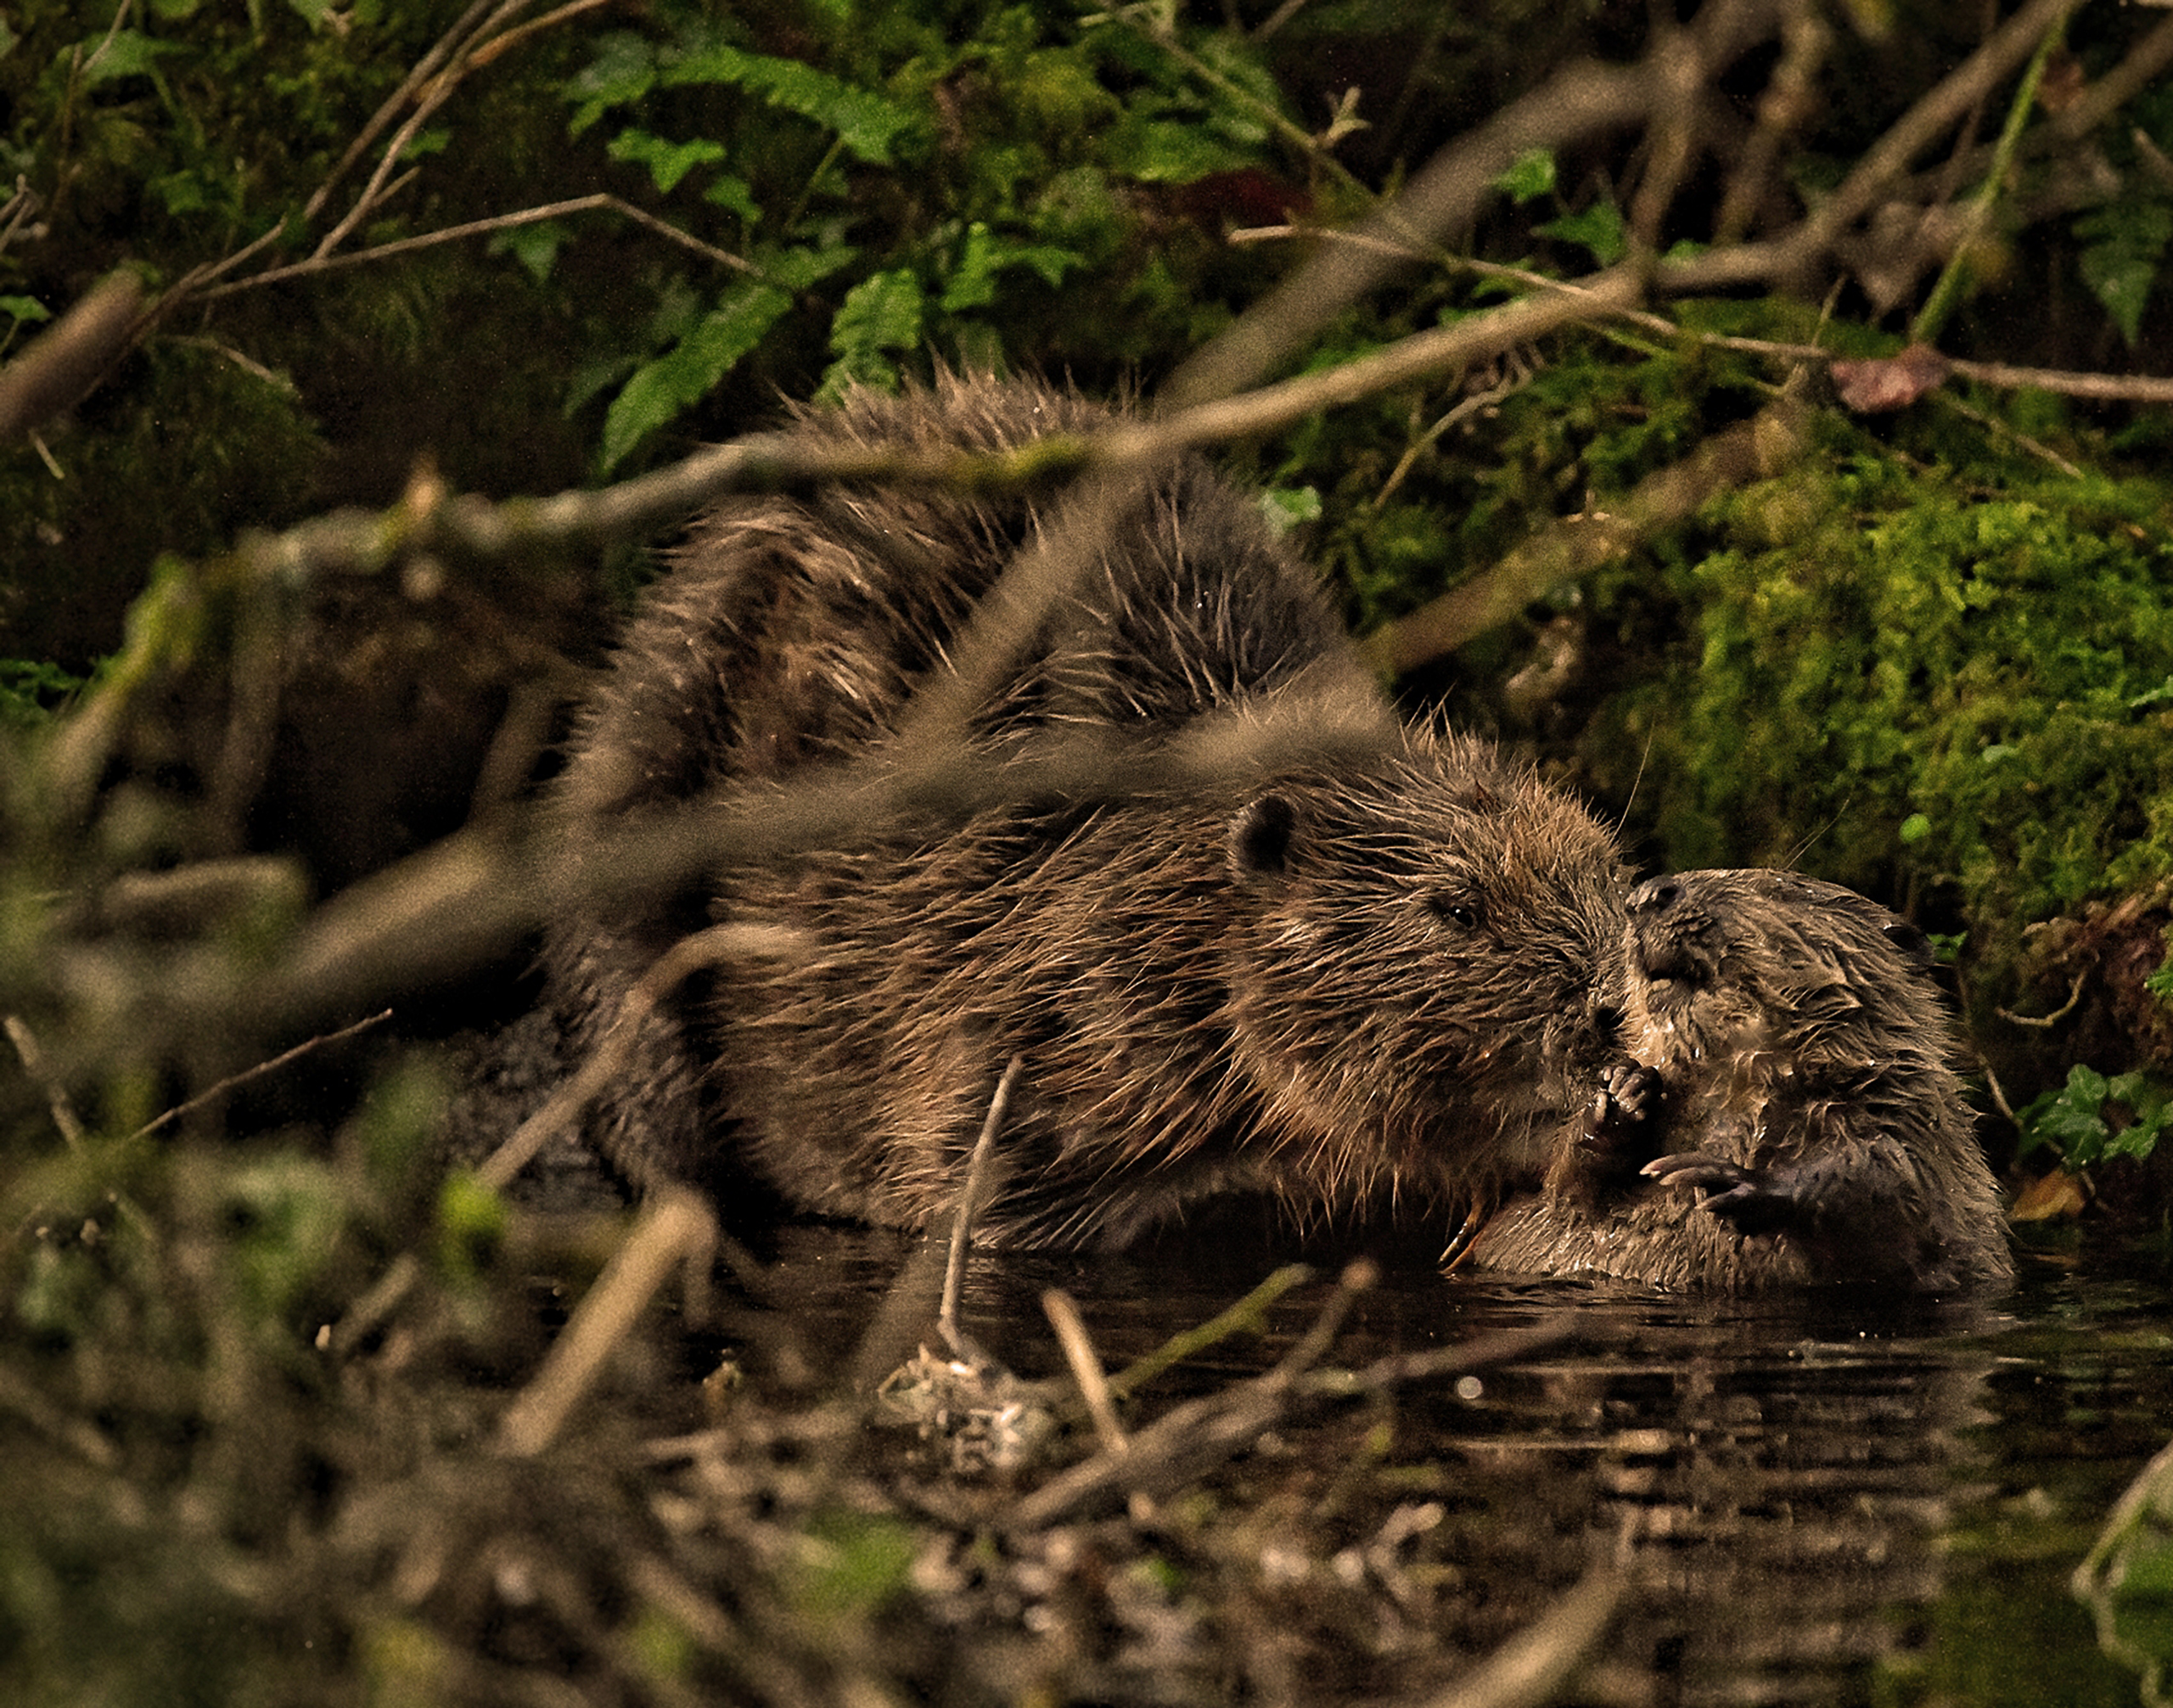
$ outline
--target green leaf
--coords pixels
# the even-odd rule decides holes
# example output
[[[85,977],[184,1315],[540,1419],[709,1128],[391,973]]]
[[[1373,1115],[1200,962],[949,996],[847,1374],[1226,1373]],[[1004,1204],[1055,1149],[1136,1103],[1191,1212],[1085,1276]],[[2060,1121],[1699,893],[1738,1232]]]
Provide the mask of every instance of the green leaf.
[[[658,75],[654,50],[646,40],[631,32],[620,31],[604,37],[592,61],[564,86],[564,98],[578,104],[568,127],[571,135],[579,136],[611,108],[639,101],[654,87]]]
[[[629,128],[613,138],[606,151],[613,160],[641,164],[647,167],[655,187],[661,194],[669,194],[695,166],[725,159],[727,151],[722,143],[710,138],[676,143],[637,128]]]
[[[607,412],[601,451],[601,469],[608,474],[648,435],[669,423],[705,394],[746,355],[791,306],[791,295],[770,284],[750,283],[727,294],[719,306],[703,317],[671,351],[636,369]]]
[[[712,309],[690,318],[677,334],[672,347],[637,368],[607,410],[600,459],[601,470],[608,474],[649,434],[666,424],[711,390],[791,307],[795,295],[851,261],[856,252],[848,245],[837,245],[823,250],[795,250],[763,257],[763,279],[744,283],[727,292]]]
[[[855,87],[800,61],[747,53],[714,42],[693,51],[665,67],[662,80],[667,86],[710,83],[737,87],[761,95],[772,104],[811,120],[834,132],[845,149],[870,165],[890,165],[892,143],[914,124],[912,115],[883,95]]]
[[[2155,197],[2124,197],[2088,211],[2075,221],[2074,231],[2085,245],[2077,261],[2084,279],[2131,348],[2139,340],[2142,318],[2151,296],[2168,240],[2173,239],[2173,205]]]
[[[1230,146],[1193,118],[1167,121],[1130,114],[1109,132],[1104,149],[1113,174],[1142,182],[1186,185],[1215,173],[1254,164],[1251,155]]]
[[[554,267],[556,256],[566,239],[566,230],[558,221],[542,221],[493,233],[487,246],[489,254],[510,253],[539,284],[547,281]]]
[[[112,81],[151,73],[159,57],[187,51],[182,44],[159,40],[135,31],[123,29],[110,35],[94,37],[81,44],[83,58],[78,76],[81,87],[90,88]]]
[[[738,216],[750,227],[761,220],[761,210],[755,199],[753,190],[748,181],[734,175],[721,175],[703,193],[705,199]]]
[[[1317,522],[1323,514],[1321,497],[1317,488],[1310,485],[1296,488],[1270,488],[1260,493],[1260,504],[1277,533],[1283,533],[1302,524]]]
[[[1536,233],[1585,247],[1602,267],[1612,266],[1620,260],[1626,250],[1626,233],[1620,211],[1612,202],[1601,201],[1581,211],[1562,216],[1534,228]]]
[[[52,317],[50,312],[34,299],[25,295],[0,295],[0,312],[7,313],[20,323],[47,321]]]
[[[1031,269],[1052,289],[1060,284],[1068,269],[1085,263],[1086,257],[1075,251],[1053,244],[1031,244],[994,234],[985,222],[975,222],[969,227],[961,257],[943,292],[940,306],[947,313],[985,306],[997,299],[997,276],[1006,268],[1022,266]]]
[[[1521,154],[1508,170],[1493,180],[1493,186],[1507,194],[1519,205],[1554,191],[1557,182],[1557,166],[1552,149],[1536,148]]]
[[[838,358],[827,370],[818,395],[834,400],[852,380],[887,388],[896,384],[897,368],[884,352],[912,348],[923,340],[926,301],[918,279],[910,272],[895,271],[875,274],[853,288],[833,319],[829,345]]]

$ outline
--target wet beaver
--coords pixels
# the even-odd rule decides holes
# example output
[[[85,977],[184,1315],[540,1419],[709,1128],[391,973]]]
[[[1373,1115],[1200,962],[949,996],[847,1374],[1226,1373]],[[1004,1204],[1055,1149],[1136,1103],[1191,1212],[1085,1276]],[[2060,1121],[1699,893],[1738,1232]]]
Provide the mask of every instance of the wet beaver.
[[[1353,656],[1313,575],[1280,543],[1255,503],[1190,458],[1152,478],[1126,502],[1088,572],[974,719],[974,745],[995,754],[1082,725],[1149,746],[1194,740],[1300,700],[1378,739],[1341,766],[1292,763],[1193,791],[1146,789],[1099,804],[1046,799],[883,834],[853,849],[759,863],[672,898],[560,922],[547,956],[559,1000],[586,1040],[602,1036],[642,973],[675,941],[716,920],[791,926],[799,952],[726,959],[643,1021],[633,1067],[596,1125],[601,1149],[634,1180],[721,1177],[742,1166],[801,1207],[913,1228],[949,1211],[998,1076],[1015,1053],[1024,1071],[998,1145],[1005,1186],[978,1227],[991,1242],[1117,1244],[1219,1193],[1262,1192],[1309,1220],[1375,1200],[1443,1203],[1536,1178],[1574,1093],[1613,1058],[1625,881],[1612,838],[1574,803],[1474,742],[1398,728]],[[814,498],[738,501],[708,517],[641,610],[574,741],[559,804],[569,834],[722,785],[759,792],[817,760],[867,750],[893,730],[917,681],[938,675],[974,603],[1025,541],[1064,514],[1037,501],[846,486]],[[997,447],[1108,419],[1092,406],[1041,387],[951,379],[901,400],[860,393],[838,412],[804,411],[789,430],[814,439]]]
[[[1952,1043],[1921,934],[1883,907],[1842,887],[1784,873],[1752,870],[1691,872],[1643,884],[1630,898],[1628,1042],[1637,1065],[1617,1069],[1558,1156],[1543,1192],[1510,1206],[1477,1239],[1474,1260],[1486,1267],[1550,1273],[1601,1273],[1670,1287],[1749,1289],[1812,1283],[1873,1282],[1941,1293],[2006,1281],[2013,1272],[1995,1184],[1974,1133],[1974,1119],[1949,1060]]]

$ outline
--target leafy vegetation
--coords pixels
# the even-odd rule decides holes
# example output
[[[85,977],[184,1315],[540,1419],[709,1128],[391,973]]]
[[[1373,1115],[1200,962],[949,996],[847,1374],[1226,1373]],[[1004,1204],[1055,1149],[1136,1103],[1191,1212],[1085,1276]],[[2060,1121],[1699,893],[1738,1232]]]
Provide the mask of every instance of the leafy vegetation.
[[[920,1510],[852,1463],[853,1416],[762,1398],[699,1416],[654,1312],[599,1382],[613,1401],[564,1442],[516,1453],[494,1433],[543,1353],[537,1288],[569,1298],[595,1278],[624,1221],[540,1216],[436,1153],[453,1076],[416,1039],[327,1042],[260,1081],[236,1075],[394,996],[415,1033],[491,1006],[528,995],[475,925],[523,854],[521,802],[568,687],[637,567],[626,533],[551,531],[520,504],[489,512],[512,546],[461,532],[452,493],[530,494],[646,474],[801,399],[960,368],[1038,369],[1098,392],[1148,391],[1339,244],[1403,250],[1395,285],[1336,295],[1287,364],[1313,376],[1636,267],[1641,306],[1401,379],[1228,448],[1369,632],[1470,587],[1536,536],[1602,531],[1633,497],[1787,396],[1812,396],[1803,443],[1424,668],[1410,686],[1585,786],[1649,867],[1795,862],[1895,901],[1951,941],[1979,1049],[2015,1098],[2022,1155],[2140,1182],[2173,1113],[2162,971],[2173,864],[2173,508],[2163,394],[2072,401],[1984,372],[1898,379],[1893,413],[1871,415],[1823,380],[1834,356],[1882,362],[1936,325],[1941,360],[2167,372],[2173,104],[2161,80],[2092,115],[2088,96],[2147,50],[2153,19],[2092,8],[1963,92],[1999,143],[1956,132],[1945,161],[1892,176],[1791,267],[1722,274],[1836,206],[1898,116],[1980,50],[1977,20],[1927,8],[1882,38],[1877,7],[1776,7],[1771,41],[1704,72],[1703,139],[1672,181],[1669,113],[1491,153],[1448,240],[1342,228],[1581,53],[1621,66],[1647,48],[1648,8],[1606,5],[1123,7],[1074,14],[989,0],[541,8],[31,1],[0,25],[0,382],[103,275],[138,276],[145,313],[69,396],[0,446],[0,1007],[21,1072],[0,1075],[0,1672],[40,1700],[531,1700],[570,1672],[593,1700],[982,1699],[1026,1655],[1036,1697],[1119,1699],[1103,1651],[1242,1611],[1186,1688],[1269,1689],[1290,1655],[1378,1641],[1456,1571],[1445,1507],[1416,1507],[1395,1606],[1321,1570],[1298,1618],[1258,1576],[1282,1518],[1193,1488],[1148,1530],[1110,1520],[1081,1556]],[[985,1592],[969,1677],[904,1614],[934,1576]],[[1371,1501],[1402,1513],[1387,1413],[1305,1518]],[[987,1610],[1091,1581],[1032,1649]],[[656,1433],[671,1429],[675,1482],[659,1493]]]

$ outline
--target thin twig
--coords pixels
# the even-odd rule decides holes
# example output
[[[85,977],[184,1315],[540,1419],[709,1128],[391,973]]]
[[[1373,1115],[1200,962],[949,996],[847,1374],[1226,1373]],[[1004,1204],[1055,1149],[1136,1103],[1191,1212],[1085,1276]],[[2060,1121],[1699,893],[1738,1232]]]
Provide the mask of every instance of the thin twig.
[[[553,1138],[573,1131],[592,1101],[621,1073],[640,1040],[642,1030],[661,999],[695,971],[735,957],[790,955],[800,947],[800,935],[786,928],[727,924],[708,928],[677,941],[648,969],[620,1004],[612,1025],[581,1067],[475,1171],[480,1182],[495,1190],[503,1190]]]
[[[34,1034],[19,1015],[8,1014],[1,1023],[29,1076],[44,1094],[54,1125],[70,1149],[80,1149],[87,1134],[64,1085],[53,1075]]]
[[[1907,170],[1912,160],[2034,54],[2047,31],[2061,25],[2084,0],[2030,0],[1953,72],[1910,108],[1859,160],[1841,185],[1785,237],[1715,250],[1694,259],[1663,264],[1655,272],[1654,288],[1670,293],[1686,293],[1793,278],[1827,255]]]
[[[196,293],[199,300],[210,301],[265,286],[363,265],[448,243],[587,212],[609,211],[632,219],[710,261],[756,278],[761,271],[751,262],[708,244],[615,194],[601,193],[467,222],[339,255],[314,256],[305,261],[269,269]]]
[[[501,1418],[497,1449],[514,1457],[534,1456],[552,1444],[613,1351],[626,1338],[654,1295],[683,1266],[692,1285],[704,1281],[717,1233],[714,1216],[700,1196],[687,1188],[668,1188],[654,1195],[553,1346],[542,1367]]]
[[[1075,1304],[1061,1289],[1049,1288],[1040,1295],[1043,1311],[1057,1336],[1103,1452],[1120,1456],[1128,1451],[1129,1442],[1116,1412],[1113,1389]]]
[[[1934,289],[1911,325],[1911,343],[1934,342],[1968,284],[1972,251],[1989,225],[1993,211],[2002,195],[2024,127],[2036,103],[2036,95],[2046,65],[2064,36],[2064,19],[2049,27],[2025,68],[1994,150],[1991,167],[1970,207],[1962,232]]]
[[[944,1284],[938,1312],[938,1329],[955,1357],[978,1362],[979,1354],[959,1328],[958,1308],[976,1221],[989,1203],[1003,1171],[994,1151],[1014,1088],[1023,1071],[1024,1057],[1013,1054],[994,1091],[959,1189],[946,1265]]]
[[[171,1108],[138,1129],[132,1138],[144,1138],[244,1085],[269,1075],[316,1049],[339,1043],[385,1022],[395,1011],[389,1008],[335,1031],[311,1038],[266,1061],[222,1079],[202,1093]]]
[[[1668,527],[1685,520],[1719,492],[1778,471],[1807,448],[1807,407],[1792,394],[1748,422],[1708,438],[1689,458],[1648,477],[1608,512],[1581,516],[1555,524],[1524,543],[1490,570],[1404,618],[1384,625],[1360,643],[1364,655],[1384,673],[1399,673],[1449,654],[1558,586],[1574,582]]]
[[[389,194],[387,182],[409,143],[431,116],[451,98],[470,69],[467,60],[473,42],[527,8],[533,0],[501,0],[496,9],[467,39],[446,53],[443,68],[414,93],[413,110],[394,131],[375,168],[347,213],[320,239],[312,258],[321,258],[330,254],[361,222],[379,207]]]
[[[2014,1014],[2003,1007],[1996,1007],[1995,1012],[2000,1018],[2017,1025],[2034,1029],[2052,1029],[2077,1009],[2090,970],[2086,969],[2075,974],[2069,997],[2060,1008],[2044,1016],[2029,1016]]]

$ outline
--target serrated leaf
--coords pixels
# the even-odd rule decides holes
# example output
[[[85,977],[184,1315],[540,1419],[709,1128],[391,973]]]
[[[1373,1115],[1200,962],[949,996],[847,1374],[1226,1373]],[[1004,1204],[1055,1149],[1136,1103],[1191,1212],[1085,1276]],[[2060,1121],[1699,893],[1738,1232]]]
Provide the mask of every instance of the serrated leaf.
[[[2169,239],[2173,239],[2173,205],[2155,198],[2125,197],[2091,211],[2076,220],[2074,232],[2085,243],[2077,263],[2085,281],[2131,348],[2140,337],[2142,318],[2149,301]]]
[[[789,292],[766,284],[748,284],[729,292],[719,306],[702,317],[670,351],[636,369],[607,412],[600,455],[602,470],[609,474],[643,438],[671,421],[713,388],[791,306]]]
[[[884,95],[853,86],[800,61],[748,53],[715,42],[688,54],[665,67],[661,80],[668,86],[717,82],[760,94],[773,104],[810,119],[835,132],[843,148],[867,164],[885,166],[892,163],[891,145],[901,133],[912,127],[912,115]]]
[[[923,340],[926,299],[918,279],[909,272],[894,271],[873,275],[850,290],[833,321],[828,342],[837,358],[826,372],[818,395],[834,400],[852,380],[886,387],[895,385],[899,371],[885,352],[913,347]]]
[[[1104,145],[1109,169],[1115,175],[1143,182],[1185,186],[1216,172],[1235,170],[1252,164],[1251,155],[1234,148],[1193,119],[1163,120],[1131,115],[1110,132]]]
[[[677,143],[638,128],[630,128],[613,138],[606,150],[609,159],[645,166],[659,193],[668,195],[695,166],[726,158],[725,146],[711,138]]]
[[[1053,288],[1060,284],[1066,272],[1086,260],[1075,251],[1055,245],[1025,243],[996,234],[984,223],[977,221],[969,227],[960,259],[944,289],[940,306],[947,313],[984,306],[996,300],[997,275],[1009,267],[1027,267]]]
[[[610,108],[641,100],[654,87],[658,75],[654,51],[648,41],[630,32],[619,31],[603,37],[590,64],[565,83],[564,98],[576,104],[576,110],[569,125],[570,135],[580,136]]]

